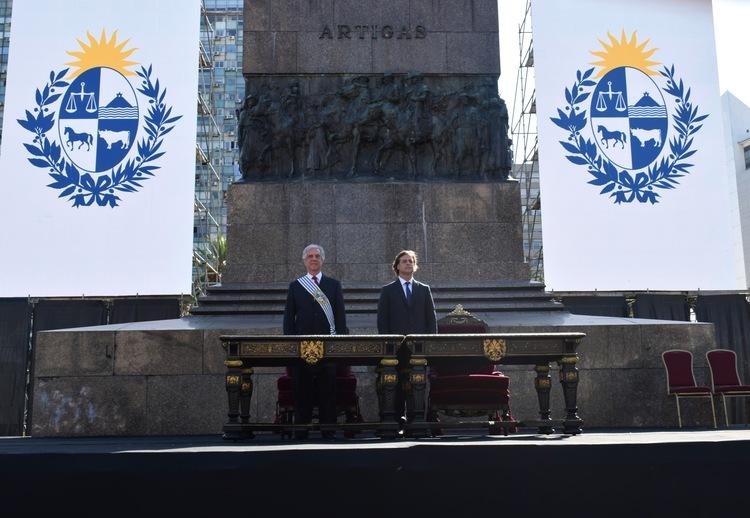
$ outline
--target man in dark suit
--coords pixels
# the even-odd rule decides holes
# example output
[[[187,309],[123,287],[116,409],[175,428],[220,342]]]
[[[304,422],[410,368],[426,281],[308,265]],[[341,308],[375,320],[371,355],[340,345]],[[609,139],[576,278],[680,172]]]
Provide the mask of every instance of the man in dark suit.
[[[414,274],[418,269],[416,252],[409,250],[403,250],[397,254],[392,267],[398,277],[395,281],[381,288],[377,315],[378,333],[383,334],[437,334],[437,325],[433,297],[429,286],[414,280]],[[395,402],[396,419],[401,423],[406,401],[404,386],[408,382],[410,369],[409,360],[411,355],[407,347],[402,346],[397,353],[399,364],[399,382],[396,387]]]
[[[304,248],[302,258],[308,273],[290,283],[288,290],[283,325],[284,335],[348,334],[342,288],[338,280],[323,275],[321,271],[325,256],[324,250],[320,245],[312,244]],[[314,365],[309,365],[301,361],[291,368],[294,384],[295,424],[309,424],[312,418],[313,398],[316,384],[320,423],[336,423],[336,364],[324,360]],[[327,431],[322,433],[324,438],[333,438],[334,432]],[[307,432],[297,432],[296,437],[302,439],[307,437]]]

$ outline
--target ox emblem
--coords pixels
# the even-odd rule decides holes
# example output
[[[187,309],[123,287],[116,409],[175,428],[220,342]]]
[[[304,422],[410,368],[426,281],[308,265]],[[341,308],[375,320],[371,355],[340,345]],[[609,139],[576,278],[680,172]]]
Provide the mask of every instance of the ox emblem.
[[[324,357],[324,345],[322,341],[301,341],[300,346],[300,357],[307,363],[313,365],[319,362]]]
[[[484,353],[487,358],[491,361],[496,362],[501,360],[505,356],[507,347],[506,345],[506,341],[502,339],[485,339],[483,343]]]

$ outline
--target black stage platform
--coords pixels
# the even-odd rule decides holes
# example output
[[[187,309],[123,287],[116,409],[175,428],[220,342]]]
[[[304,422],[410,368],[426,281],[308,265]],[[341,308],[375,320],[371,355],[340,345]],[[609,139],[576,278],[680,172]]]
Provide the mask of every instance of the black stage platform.
[[[454,435],[431,439],[383,441],[366,437],[350,440],[296,442],[279,440],[270,434],[246,443],[227,443],[218,436],[191,437],[62,439],[0,438],[0,516],[68,515],[73,516],[383,516],[600,516],[698,516],[715,517],[748,516],[750,482],[750,431],[746,428],[717,431],[678,431],[588,432],[578,436],[516,434],[508,437]]]

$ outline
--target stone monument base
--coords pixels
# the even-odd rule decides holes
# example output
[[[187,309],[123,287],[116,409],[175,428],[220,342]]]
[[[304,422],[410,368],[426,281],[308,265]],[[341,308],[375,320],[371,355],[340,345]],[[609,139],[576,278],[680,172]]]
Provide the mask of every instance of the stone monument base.
[[[229,189],[228,262],[223,284],[287,282],[304,273],[301,258],[302,249],[311,242],[322,245],[326,252],[324,272],[347,283],[367,283],[384,284],[394,279],[390,264],[400,249],[414,249],[419,257],[419,279],[428,282],[529,281],[529,270],[523,259],[520,194],[518,181],[502,182],[431,183],[361,182],[234,183]]]
[[[34,436],[91,436],[219,434],[226,420],[227,400],[224,385],[224,356],[218,337],[222,334],[276,334],[281,332],[280,313],[225,316],[194,316],[173,320],[102,326],[39,333],[36,345],[33,403],[30,433]],[[662,321],[572,315],[566,311],[526,311],[478,312],[474,314],[488,322],[491,332],[581,331],[587,334],[578,349],[580,357],[579,412],[587,428],[676,427],[676,412],[673,400],[667,397],[665,375],[660,352],[673,348],[689,349],[694,354],[696,378],[701,385],[709,380],[704,353],[715,346],[712,325]],[[502,370],[511,377],[511,411],[519,420],[539,418],[533,381],[534,372],[524,367],[507,366]],[[273,422],[280,368],[257,368],[251,411],[254,420]],[[355,368],[362,411],[366,421],[378,418],[373,373],[363,367]],[[682,404],[684,426],[711,426],[711,419],[706,400],[689,400]],[[375,316],[373,312],[349,315],[350,332],[364,335],[375,332]],[[563,418],[564,404],[556,373],[552,372],[552,418]],[[471,301],[464,305],[474,313]]]

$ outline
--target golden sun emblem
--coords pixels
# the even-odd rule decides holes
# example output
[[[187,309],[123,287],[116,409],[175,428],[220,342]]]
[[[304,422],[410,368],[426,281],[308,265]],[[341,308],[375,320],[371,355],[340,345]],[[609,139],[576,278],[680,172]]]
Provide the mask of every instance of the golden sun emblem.
[[[601,68],[594,78],[600,78],[613,69],[626,66],[636,68],[648,75],[659,75],[658,71],[652,70],[651,67],[661,64],[660,62],[649,60],[658,49],[654,48],[647,50],[646,47],[651,40],[647,39],[639,44],[636,31],[633,32],[629,41],[623,29],[619,40],[608,31],[609,44],[599,38],[599,40],[604,50],[600,51],[590,51],[593,55],[599,57],[600,61],[590,63]]]
[[[130,39],[117,43],[117,31],[112,32],[111,37],[107,38],[106,31],[102,30],[99,41],[87,30],[88,44],[77,38],[81,51],[66,51],[67,54],[78,60],[64,63],[78,69],[70,72],[69,79],[73,79],[86,70],[97,67],[107,67],[115,70],[125,76],[135,76],[136,74],[126,68],[138,64],[138,62],[126,60],[138,49],[134,48],[124,49]]]

